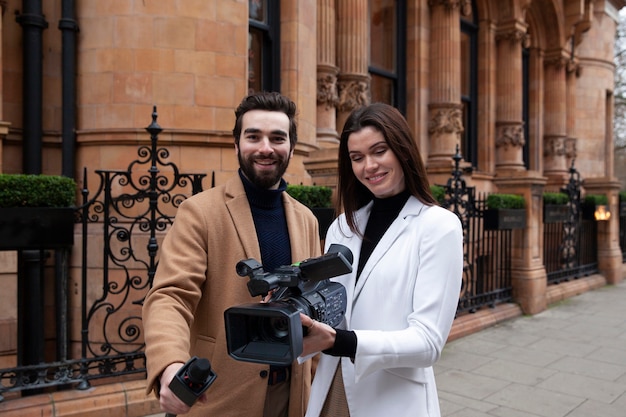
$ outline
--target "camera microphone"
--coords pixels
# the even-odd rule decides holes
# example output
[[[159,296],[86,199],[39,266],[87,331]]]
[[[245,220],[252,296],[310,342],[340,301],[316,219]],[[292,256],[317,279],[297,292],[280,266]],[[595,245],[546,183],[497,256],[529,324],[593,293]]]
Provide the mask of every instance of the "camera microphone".
[[[215,380],[217,376],[212,370],[209,360],[204,358],[199,358],[194,356],[178,371],[170,383],[169,386],[173,393],[187,405],[191,407],[195,402],[199,396],[203,394]],[[176,417],[176,414],[167,413],[165,417]]]

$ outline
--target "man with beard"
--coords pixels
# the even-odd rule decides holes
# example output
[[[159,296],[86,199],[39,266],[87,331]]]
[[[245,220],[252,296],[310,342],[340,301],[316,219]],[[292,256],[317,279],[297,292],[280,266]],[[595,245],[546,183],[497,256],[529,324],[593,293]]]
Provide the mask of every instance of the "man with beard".
[[[285,193],[286,184],[282,177],[293,154],[297,139],[295,118],[296,106],[290,99],[277,93],[258,93],[245,97],[235,112],[234,145],[240,168],[237,175],[224,184],[190,197],[181,204],[172,227],[164,239],[154,280],[143,306],[143,320],[146,348],[148,393],[154,391],[160,401],[161,410],[169,413],[196,416],[295,417],[304,415],[311,382],[311,361],[286,367],[280,367],[237,361],[228,356],[223,312],[231,306],[258,301],[249,296],[246,279],[236,275],[236,264],[243,259],[253,258],[261,261],[266,272],[270,272],[277,267],[319,255],[321,251],[317,222],[310,210]],[[218,377],[192,408],[188,407],[167,387],[175,375],[191,356],[208,359]]]

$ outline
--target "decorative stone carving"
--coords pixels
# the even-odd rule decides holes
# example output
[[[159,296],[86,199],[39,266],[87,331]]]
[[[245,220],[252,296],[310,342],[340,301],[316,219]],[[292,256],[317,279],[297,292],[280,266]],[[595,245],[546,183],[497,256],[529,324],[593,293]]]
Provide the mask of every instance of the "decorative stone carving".
[[[495,141],[496,148],[501,148],[508,149],[509,147],[516,148],[522,148],[525,144],[523,128],[522,124],[507,124],[507,125],[496,126],[497,135],[496,133],[496,143]]]
[[[571,159],[575,159],[577,156],[577,139],[575,138],[565,138],[564,141],[564,145],[566,158]]]
[[[512,43],[517,43],[521,44],[525,48],[530,47],[530,35],[524,30],[517,28],[506,31],[502,31],[495,36],[496,42],[504,41],[508,41]]]
[[[350,80],[340,80],[338,83],[339,97],[338,110],[345,112],[349,112],[356,108],[369,104],[368,89],[368,82],[365,80],[356,80],[352,79]]]
[[[429,0],[428,3],[429,7],[444,6],[446,9],[451,10],[457,7],[459,7],[461,14],[465,16],[469,16],[472,12],[471,5],[471,0]]]
[[[566,155],[566,139],[561,136],[554,136],[550,137],[544,137],[544,157],[558,157]]]
[[[429,134],[434,135],[447,133],[448,134],[455,134],[463,132],[462,113],[461,109],[454,107],[448,108],[441,108],[434,111],[429,123],[428,130]]]
[[[320,74],[317,79],[317,105],[324,105],[327,110],[334,107],[338,105],[339,99],[337,88],[337,77],[332,74]]]

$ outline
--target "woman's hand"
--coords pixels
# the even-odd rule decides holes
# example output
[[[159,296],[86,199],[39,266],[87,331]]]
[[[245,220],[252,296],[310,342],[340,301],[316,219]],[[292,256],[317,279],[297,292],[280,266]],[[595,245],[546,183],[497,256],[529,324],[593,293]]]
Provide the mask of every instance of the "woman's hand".
[[[303,351],[301,355],[303,357],[319,352],[332,347],[334,345],[336,333],[335,329],[326,324],[316,321],[304,314],[300,313],[301,322],[303,327],[307,329],[303,339]]]

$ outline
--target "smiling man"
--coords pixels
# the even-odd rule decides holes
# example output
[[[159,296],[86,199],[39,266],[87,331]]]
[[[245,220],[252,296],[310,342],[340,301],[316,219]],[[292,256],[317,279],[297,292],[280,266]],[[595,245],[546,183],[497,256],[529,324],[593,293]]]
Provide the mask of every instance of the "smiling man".
[[[269,272],[280,266],[321,254],[317,222],[311,211],[288,195],[283,177],[297,143],[296,106],[290,99],[278,93],[258,93],[246,97],[235,111],[234,145],[240,168],[237,174],[225,184],[190,197],[181,204],[174,223],[164,240],[153,285],[145,300],[143,310],[148,378],[148,391],[154,391],[160,400],[161,410],[170,413],[194,416],[219,415],[236,415],[256,417],[292,417],[303,416],[311,383],[311,361],[286,367],[277,367],[233,360],[227,353],[224,319],[224,310],[232,306],[256,301],[249,294],[246,281],[236,274],[236,263],[247,258],[261,259],[264,269]],[[191,409],[167,387],[175,374],[191,356],[206,357],[217,375],[216,380]]]

